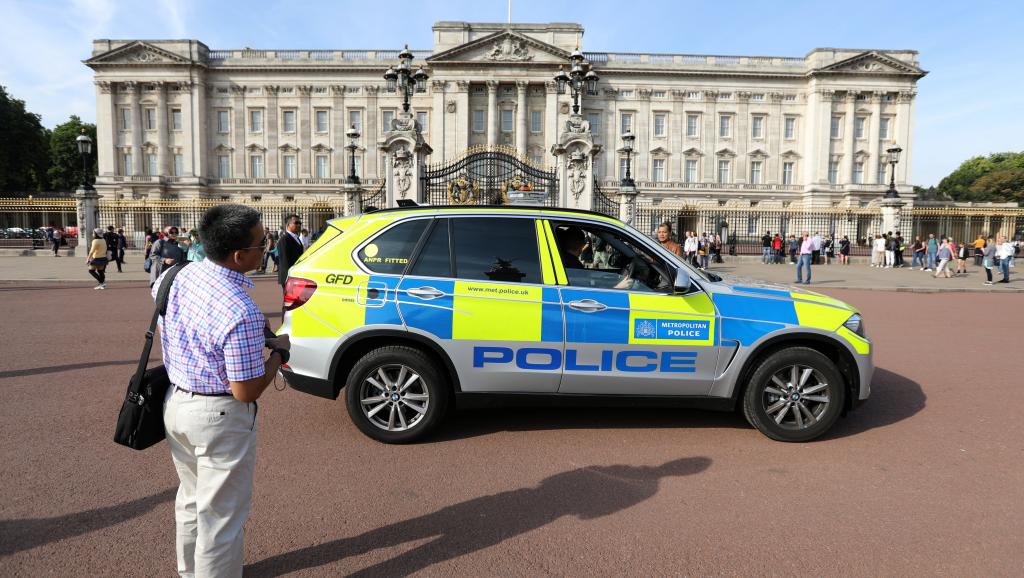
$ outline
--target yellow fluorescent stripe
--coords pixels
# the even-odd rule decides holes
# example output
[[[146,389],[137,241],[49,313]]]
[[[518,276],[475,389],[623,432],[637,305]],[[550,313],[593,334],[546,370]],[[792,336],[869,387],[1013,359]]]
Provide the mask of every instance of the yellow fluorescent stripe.
[[[812,292],[794,292],[796,291],[790,293],[792,298],[800,300],[826,304],[854,311],[854,308],[842,301],[826,295]]]
[[[452,338],[458,340],[494,340],[539,342],[541,338],[542,306],[542,287],[505,284],[455,281],[454,310],[460,314],[452,317]]]
[[[798,301],[794,301],[794,306],[798,319],[800,325],[833,331],[840,327],[851,316],[852,312],[847,309],[840,309],[826,305],[808,302]]]
[[[541,220],[535,220],[537,236],[539,245],[540,257],[542,271],[543,283],[547,285],[551,285],[555,284],[555,274],[551,259],[549,245],[548,245],[546,233]]]
[[[567,278],[564,272],[560,258],[558,258],[558,250],[549,221],[545,220],[543,222],[549,247],[549,252],[554,268],[558,284],[563,285],[568,285]]]
[[[870,353],[870,342],[862,338],[858,335],[844,326],[839,328],[837,334],[841,336],[849,342],[859,354],[866,355]]]

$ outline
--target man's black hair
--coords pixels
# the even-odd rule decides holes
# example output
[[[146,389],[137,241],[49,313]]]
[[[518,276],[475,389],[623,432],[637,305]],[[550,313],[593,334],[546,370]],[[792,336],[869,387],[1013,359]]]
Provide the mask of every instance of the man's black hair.
[[[200,220],[199,231],[205,248],[206,256],[216,262],[224,262],[232,252],[254,246],[259,239],[252,239],[252,229],[261,222],[261,214],[253,208],[235,204],[225,204],[216,206],[206,211]]]
[[[285,222],[286,225],[291,223],[294,221],[301,221],[301,217],[299,215],[295,214],[291,214],[286,217]]]
[[[555,232],[556,239],[559,245],[564,248],[576,248],[583,247],[586,242],[586,237],[584,231],[578,227],[570,226],[571,227],[557,228]]]
[[[112,232],[113,230],[114,232],[114,227],[115,226],[111,225],[107,227],[107,230]]]

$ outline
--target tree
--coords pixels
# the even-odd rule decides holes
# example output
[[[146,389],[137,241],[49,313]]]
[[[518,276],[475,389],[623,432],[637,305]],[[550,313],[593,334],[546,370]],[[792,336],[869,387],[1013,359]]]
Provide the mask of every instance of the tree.
[[[964,161],[959,167],[941,181],[937,187],[938,192],[958,201],[976,201],[980,202],[993,201],[1014,201],[1021,202],[1020,197],[1014,190],[1016,173],[1002,174],[992,179],[982,180],[992,175],[1006,171],[1024,170],[1024,153],[1008,152],[992,153],[987,157],[977,156]]]
[[[11,97],[7,92],[6,87],[0,86],[0,193],[24,195],[47,189],[47,169],[49,165],[48,151],[49,133],[42,125],[40,115],[27,112],[24,101]]]
[[[55,127],[50,136],[49,149],[50,165],[47,172],[52,189],[60,191],[71,191],[75,189],[83,182],[82,163],[78,149],[76,139],[85,129],[85,134],[93,140],[93,149],[90,162],[89,176],[94,179],[96,174],[96,125],[88,123],[83,123],[78,116],[72,115],[69,121]]]
[[[979,196],[984,196],[993,201],[1000,202],[1016,202],[1024,205],[1024,168],[1014,167],[993,171],[978,179],[971,187],[971,192]]]

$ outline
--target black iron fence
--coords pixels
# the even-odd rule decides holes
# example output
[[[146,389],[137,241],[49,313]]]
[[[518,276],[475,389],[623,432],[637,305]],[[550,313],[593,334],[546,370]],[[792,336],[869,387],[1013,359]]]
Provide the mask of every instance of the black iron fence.
[[[620,203],[612,199],[602,191],[596,178],[595,177],[593,185],[593,210],[597,211],[612,217],[619,218]]]
[[[553,207],[558,205],[558,179],[556,170],[536,165],[521,157],[514,148],[498,145],[470,147],[463,156],[448,162],[429,165],[425,168],[421,182],[426,202],[435,205],[466,205],[509,204],[512,198],[529,198]]]
[[[385,208],[386,204],[386,181],[383,179],[378,187],[364,191],[360,198],[360,207],[361,211],[371,210]]]

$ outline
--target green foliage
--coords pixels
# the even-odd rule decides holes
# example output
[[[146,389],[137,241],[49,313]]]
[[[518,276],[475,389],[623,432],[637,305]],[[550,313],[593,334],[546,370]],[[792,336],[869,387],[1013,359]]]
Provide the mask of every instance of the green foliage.
[[[85,129],[85,134],[93,140],[93,149],[90,161],[89,175],[90,179],[94,179],[97,171],[96,160],[96,146],[97,140],[95,124],[83,123],[78,116],[73,115],[68,122],[55,127],[50,137],[49,148],[50,165],[47,172],[52,190],[71,191],[77,188],[79,184],[83,182],[82,160],[78,150],[76,139]]]
[[[6,87],[0,86],[0,193],[26,193],[45,190],[48,184],[47,180],[49,131],[42,126],[40,115],[26,111],[24,101],[13,98],[7,92]]]
[[[939,183],[938,192],[958,201],[993,202],[1016,202],[1024,205],[1024,181],[1020,177],[1024,172],[1024,152],[1003,152],[991,154],[987,157],[978,156],[969,159]]]

